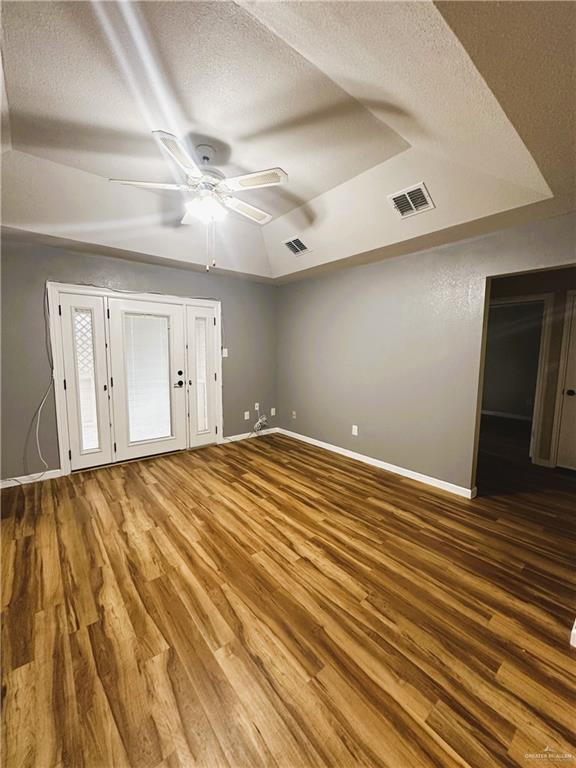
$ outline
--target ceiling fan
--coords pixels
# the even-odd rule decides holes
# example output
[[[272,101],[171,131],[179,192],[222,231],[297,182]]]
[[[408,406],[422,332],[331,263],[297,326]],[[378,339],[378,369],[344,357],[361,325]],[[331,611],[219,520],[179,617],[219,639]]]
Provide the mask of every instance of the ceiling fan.
[[[146,188],[179,191],[192,193],[193,197],[186,204],[186,212],[181,223],[190,224],[194,218],[207,223],[222,220],[229,209],[260,225],[266,224],[272,217],[269,213],[236,197],[231,193],[258,189],[283,183],[289,178],[281,168],[274,168],[234,177],[227,178],[218,170],[208,166],[215,156],[212,147],[201,145],[202,165],[198,164],[191,156],[182,141],[172,134],[162,131],[152,131],[153,134],[186,175],[186,182],[181,184],[110,179],[111,182]]]

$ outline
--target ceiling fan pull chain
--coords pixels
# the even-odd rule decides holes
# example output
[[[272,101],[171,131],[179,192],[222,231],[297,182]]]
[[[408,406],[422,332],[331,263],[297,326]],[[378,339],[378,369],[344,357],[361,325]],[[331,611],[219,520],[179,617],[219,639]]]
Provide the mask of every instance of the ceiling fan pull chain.
[[[206,271],[210,271],[210,268],[216,266],[215,251],[215,221],[213,218],[206,222],[206,252],[207,256]]]

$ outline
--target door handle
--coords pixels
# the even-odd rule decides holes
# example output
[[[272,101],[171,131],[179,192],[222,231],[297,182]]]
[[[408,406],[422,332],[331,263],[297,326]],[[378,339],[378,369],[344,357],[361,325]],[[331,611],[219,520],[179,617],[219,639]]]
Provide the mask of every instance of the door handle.
[[[174,388],[179,388],[183,387],[184,383],[183,380],[180,380],[174,384]]]
[[[576,396],[576,390],[572,389],[567,389],[565,392],[566,395],[570,397]]]

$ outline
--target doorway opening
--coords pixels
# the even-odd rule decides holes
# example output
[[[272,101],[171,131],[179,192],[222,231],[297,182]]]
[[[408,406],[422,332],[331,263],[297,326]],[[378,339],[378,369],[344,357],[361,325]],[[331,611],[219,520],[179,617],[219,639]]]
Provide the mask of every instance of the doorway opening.
[[[576,375],[576,268],[566,268],[491,279],[485,331],[484,368],[479,431],[477,484],[480,495],[494,492],[526,489],[534,484],[554,484],[563,472],[576,470],[576,381],[572,382]]]
[[[514,299],[497,299],[490,303],[485,358],[484,383],[481,418],[481,445],[483,450],[518,463],[526,463],[532,458],[539,425],[538,415],[543,384],[542,377],[545,356],[540,354],[544,339],[544,314],[547,307],[548,296]]]

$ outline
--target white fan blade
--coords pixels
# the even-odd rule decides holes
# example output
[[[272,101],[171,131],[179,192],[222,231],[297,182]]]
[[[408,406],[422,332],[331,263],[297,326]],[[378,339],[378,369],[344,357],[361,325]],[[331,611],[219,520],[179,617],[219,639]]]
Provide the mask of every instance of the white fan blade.
[[[220,184],[230,190],[237,191],[254,189],[277,185],[283,183],[288,180],[288,175],[280,168],[272,168],[266,170],[234,177],[224,179]]]
[[[189,212],[187,210],[180,222],[183,225],[192,225],[199,226],[200,222],[199,222],[198,218],[195,217]]]
[[[188,176],[199,178],[203,175],[196,162],[193,160],[185,146],[177,137],[169,133],[162,131],[152,131],[153,135],[159,140],[162,145]]]
[[[168,183],[163,183],[139,181],[135,181],[116,179],[109,179],[110,182],[115,183],[140,187],[145,188],[156,189],[175,190],[186,189],[188,185],[183,185]]]
[[[234,212],[238,213],[252,221],[261,225],[268,223],[273,218],[270,214],[244,201],[234,197],[228,197],[223,199],[224,205]]]

